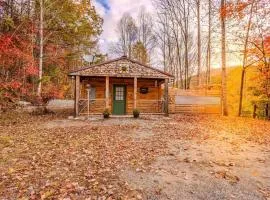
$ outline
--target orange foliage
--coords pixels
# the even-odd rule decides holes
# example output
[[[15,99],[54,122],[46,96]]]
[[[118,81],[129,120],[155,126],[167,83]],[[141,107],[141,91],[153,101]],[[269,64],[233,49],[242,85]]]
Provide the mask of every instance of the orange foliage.
[[[221,16],[224,17],[230,18],[235,17],[240,18],[240,19],[244,17],[245,16],[244,12],[247,7],[248,6],[250,5],[251,1],[246,2],[240,1],[236,2],[227,2],[225,7],[221,8],[220,11]]]

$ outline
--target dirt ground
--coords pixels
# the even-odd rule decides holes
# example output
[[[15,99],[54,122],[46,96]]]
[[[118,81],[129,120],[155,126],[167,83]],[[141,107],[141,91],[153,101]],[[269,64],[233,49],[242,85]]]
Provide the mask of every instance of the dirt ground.
[[[0,115],[0,199],[142,199],[248,199],[252,200],[261,199],[270,199],[270,122],[242,118],[230,117],[183,115],[173,115],[169,117],[157,116],[143,116],[139,119],[127,118],[115,118],[104,120],[99,117],[93,117],[87,120],[68,120],[66,116],[47,115],[41,116],[36,116],[25,114],[10,113]]]

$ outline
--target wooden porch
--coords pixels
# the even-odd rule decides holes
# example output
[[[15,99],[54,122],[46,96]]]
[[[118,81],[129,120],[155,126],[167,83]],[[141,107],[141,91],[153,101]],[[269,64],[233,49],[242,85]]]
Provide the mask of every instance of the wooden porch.
[[[91,99],[90,101],[87,99],[80,99],[79,102],[79,115],[88,115],[93,114],[91,115],[101,114],[101,110],[105,110],[104,109],[106,105],[106,99]],[[140,112],[147,114],[155,114],[160,113],[158,114],[164,113],[164,101],[162,100],[137,100],[138,105],[137,108],[138,110],[139,108]],[[128,114],[132,114],[130,113],[125,113]]]
[[[168,93],[168,81],[174,77],[169,74],[138,62],[123,56],[123,57],[74,71],[68,75],[71,76],[75,79],[75,101],[74,110],[75,116],[86,114],[101,114],[107,108],[112,114],[119,115],[132,114],[133,110],[137,109],[142,113],[165,113],[167,116],[169,112],[168,107],[168,102],[169,98]]]
[[[138,109],[142,113],[149,113],[153,114],[158,113],[165,113],[165,96],[164,89],[160,86],[167,81],[160,79],[156,79],[136,78],[138,77],[130,78],[126,78],[122,77],[120,78],[105,76],[107,77],[83,77],[77,76],[75,79],[75,110],[76,116],[80,115],[101,114],[105,109],[109,109],[113,114],[114,108],[114,95],[113,91],[115,85],[121,85],[126,87],[125,96],[125,114],[132,114],[134,109]],[[147,88],[147,93],[142,95],[141,88]],[[92,90],[94,90],[95,94],[91,99]]]

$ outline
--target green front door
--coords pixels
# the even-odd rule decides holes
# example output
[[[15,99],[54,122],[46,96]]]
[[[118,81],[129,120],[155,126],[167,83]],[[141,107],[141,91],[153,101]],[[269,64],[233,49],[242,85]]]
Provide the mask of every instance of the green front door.
[[[113,114],[118,115],[124,115],[126,112],[126,86],[122,85],[114,85],[113,96]]]

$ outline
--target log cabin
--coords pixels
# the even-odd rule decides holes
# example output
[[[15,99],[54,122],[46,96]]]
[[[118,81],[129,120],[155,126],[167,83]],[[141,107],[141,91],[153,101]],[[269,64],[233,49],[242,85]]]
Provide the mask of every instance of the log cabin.
[[[133,110],[137,109],[142,113],[163,113],[168,116],[168,84],[171,79],[173,79],[173,76],[167,73],[134,60],[130,59],[125,56],[119,58],[76,70],[69,73],[69,74],[74,80],[75,87],[74,104],[74,113],[75,117],[86,114],[101,114],[107,108],[114,115],[119,115],[132,114]]]

